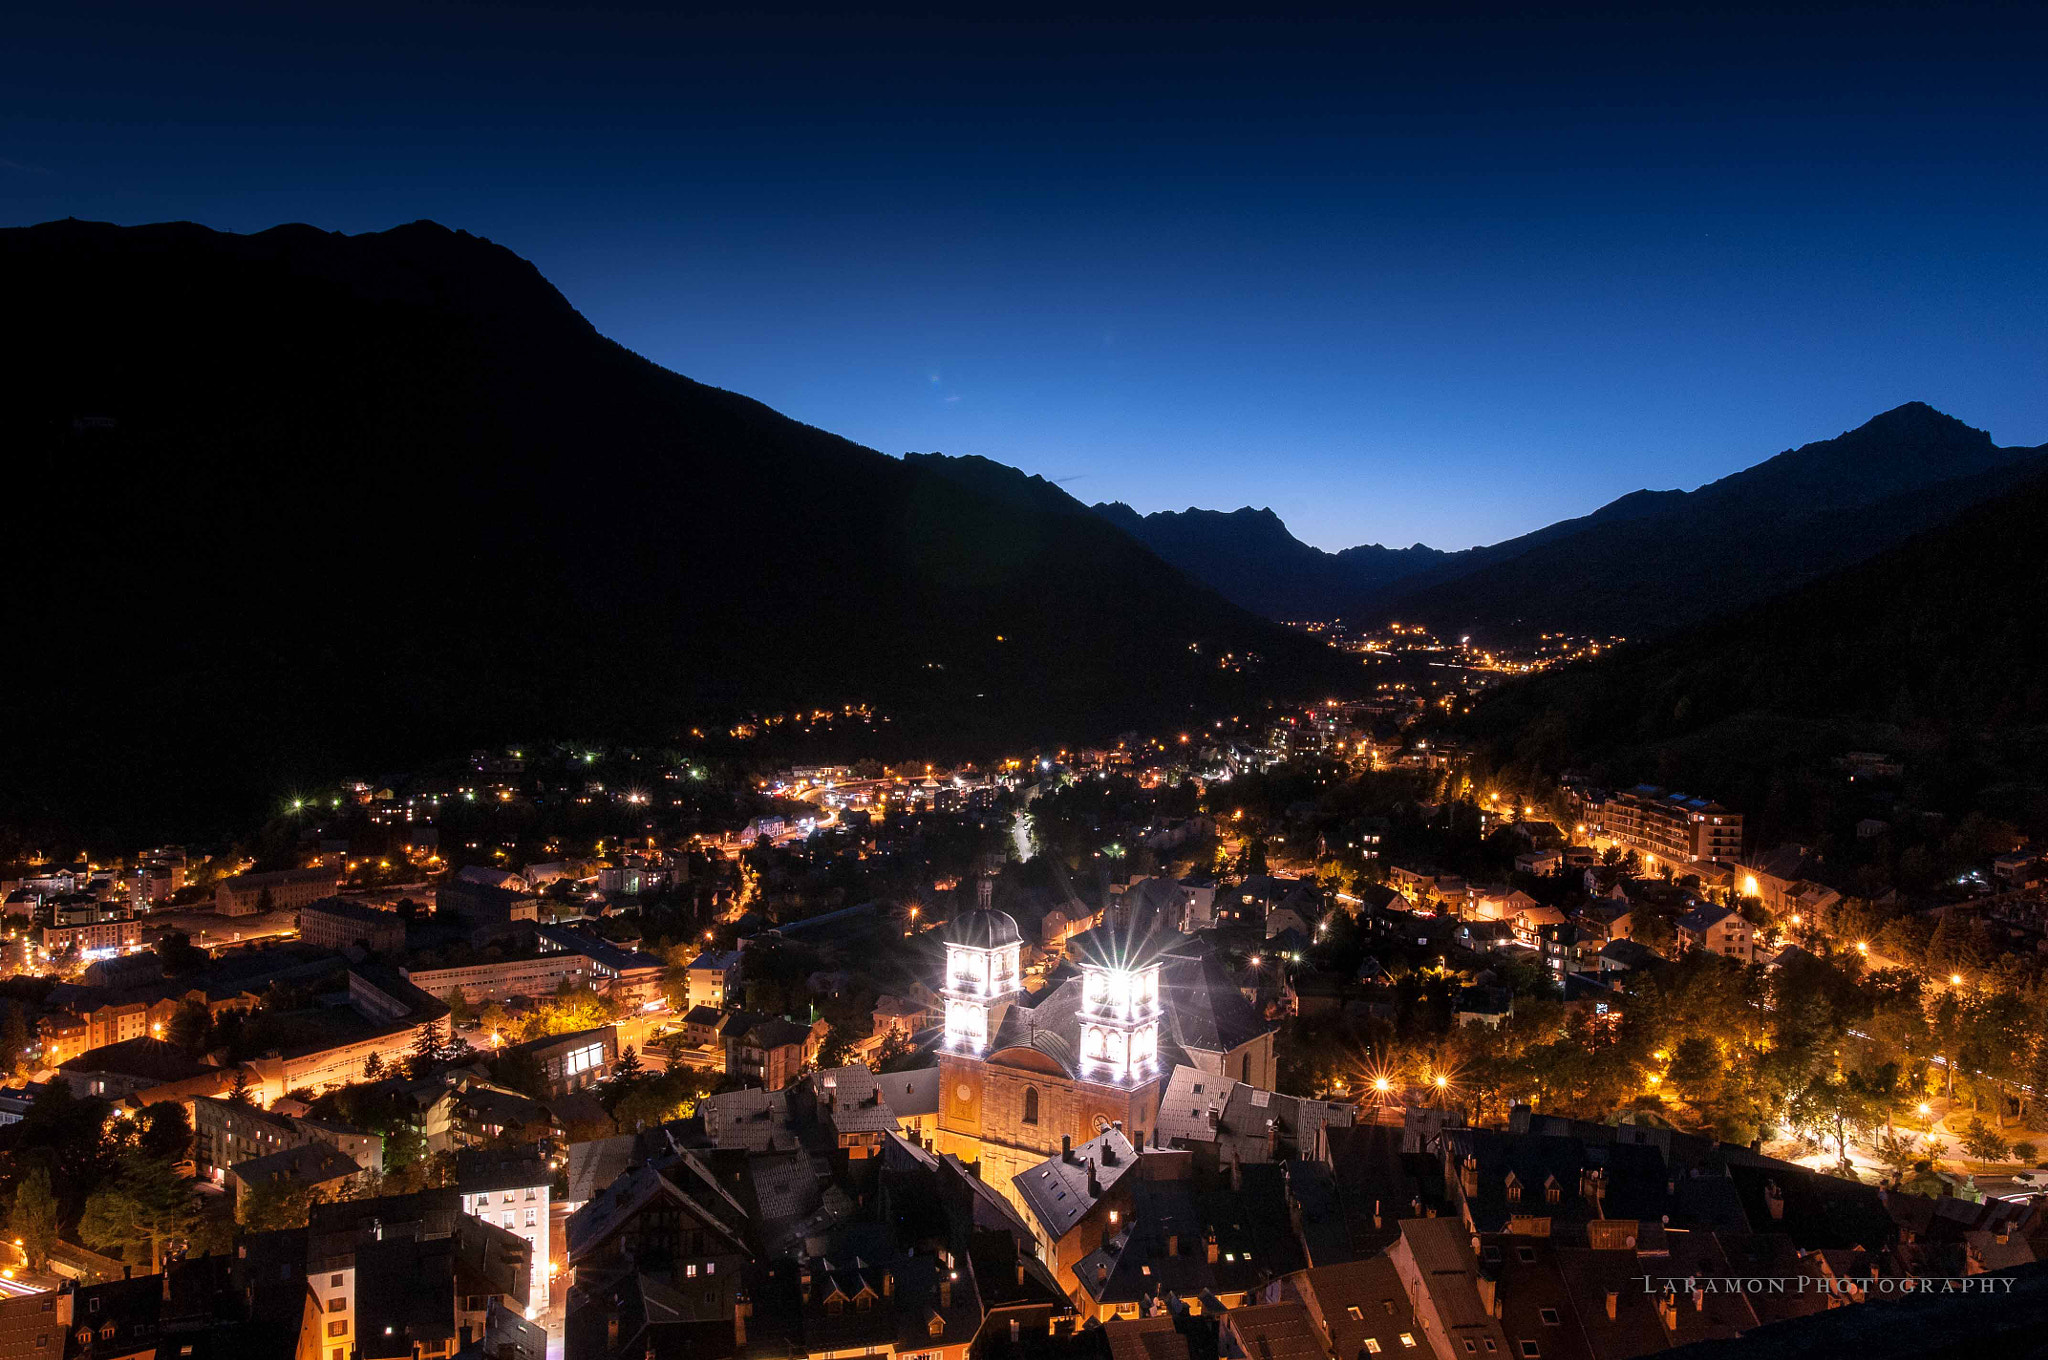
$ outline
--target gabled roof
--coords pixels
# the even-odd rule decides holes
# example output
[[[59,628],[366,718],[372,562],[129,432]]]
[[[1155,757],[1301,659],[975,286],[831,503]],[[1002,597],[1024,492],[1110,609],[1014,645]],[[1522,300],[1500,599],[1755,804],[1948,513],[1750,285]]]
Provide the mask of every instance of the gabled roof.
[[[308,1143],[236,1164],[229,1169],[243,1184],[252,1188],[273,1183],[288,1182],[300,1185],[320,1185],[358,1173],[362,1168],[351,1158],[325,1142],[313,1141]]]
[[[1032,1214],[1051,1241],[1058,1242],[1137,1167],[1138,1153],[1120,1131],[1112,1129],[1067,1152],[1046,1159],[1011,1178]]]
[[[1702,904],[1678,918],[1677,928],[1696,934],[1703,934],[1717,924],[1736,913],[1726,907],[1710,904]]]
[[[893,1107],[884,1099],[878,1079],[865,1065],[853,1065],[814,1073],[809,1080],[816,1094],[820,1112],[839,1134],[894,1133],[900,1129]]]
[[[566,1226],[568,1256],[572,1263],[603,1245],[647,1207],[664,1199],[691,1213],[692,1217],[725,1238],[736,1252],[747,1251],[742,1234],[746,1213],[717,1183],[712,1174],[690,1153],[682,1151],[632,1169],[570,1216]]]
[[[1355,1114],[1354,1106],[1280,1094],[1225,1079],[1189,1066],[1176,1067],[1161,1100],[1157,1118],[1158,1138],[1164,1144],[1182,1146],[1216,1145],[1219,1162],[1261,1163],[1279,1160],[1290,1154],[1312,1155],[1321,1129],[1329,1123],[1349,1127]]]
[[[899,1120],[925,1116],[934,1116],[938,1113],[941,1088],[941,1070],[935,1066],[906,1072],[879,1074],[877,1079],[884,1098]]]
[[[182,1048],[170,1042],[148,1037],[141,1037],[92,1049],[60,1064],[58,1070],[85,1073],[98,1072],[168,1083],[224,1071],[195,1060]]]

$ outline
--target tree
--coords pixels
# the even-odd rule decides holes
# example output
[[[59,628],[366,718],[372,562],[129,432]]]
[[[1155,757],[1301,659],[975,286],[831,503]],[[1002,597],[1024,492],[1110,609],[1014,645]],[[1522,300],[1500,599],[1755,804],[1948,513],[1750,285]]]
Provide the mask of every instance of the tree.
[[[193,1140],[192,1125],[182,1103],[168,1100],[155,1102],[144,1108],[135,1121],[140,1127],[137,1146],[143,1155],[173,1162],[183,1159],[191,1152]]]
[[[411,1047],[411,1057],[408,1065],[409,1075],[416,1079],[426,1074],[440,1058],[446,1045],[446,1033],[437,1017],[420,1028]]]
[[[191,999],[179,1004],[171,1018],[168,1028],[168,1037],[171,1042],[191,1052],[197,1052],[204,1049],[211,1025],[211,1013],[205,1004]]]
[[[2031,1165],[2036,1164],[2039,1152],[2037,1145],[2030,1141],[2021,1140],[2013,1143],[2011,1147],[2012,1156],[2019,1161]]]
[[[1665,1078],[1689,1098],[1697,1100],[1708,1097],[1723,1068],[1720,1053],[1714,1041],[1702,1035],[1692,1035],[1681,1041],[1675,1049]]]
[[[380,1053],[374,1051],[365,1058],[363,1069],[363,1075],[366,1081],[375,1081],[381,1079],[384,1073],[384,1064]]]
[[[1900,1176],[1911,1170],[1923,1157],[1917,1137],[1909,1133],[1891,1131],[1878,1134],[1873,1144],[1877,1159],[1880,1164]]]
[[[237,1066],[234,1073],[233,1084],[228,1099],[234,1103],[246,1105],[255,1104],[251,1094],[252,1082],[246,1067]]]
[[[161,1273],[167,1251],[189,1242],[201,1229],[203,1217],[189,1183],[165,1160],[133,1152],[124,1156],[118,1176],[88,1197],[79,1225],[80,1235],[95,1249],[116,1251],[139,1266],[146,1258],[150,1274]]]
[[[39,1273],[47,1269],[50,1246],[57,1240],[60,1207],[52,1190],[49,1171],[38,1165],[21,1181],[9,1218],[10,1235],[19,1242],[29,1269]]]
[[[620,1055],[599,1093],[599,1099],[609,1113],[614,1111],[619,1103],[637,1087],[648,1079],[640,1055],[634,1046],[628,1045]]]
[[[20,1006],[9,1005],[4,1024],[0,1024],[0,1073],[11,1073],[23,1059],[31,1045],[33,1037]]]
[[[243,1229],[250,1232],[301,1229],[307,1226],[312,1206],[325,1200],[318,1187],[303,1185],[290,1180],[251,1186],[243,1191],[236,1205],[236,1221]]]
[[[853,1040],[845,1027],[837,1023],[829,1023],[826,1035],[820,1046],[814,1064],[815,1070],[830,1070],[846,1065],[853,1046]]]
[[[450,1011],[449,1019],[451,1026],[457,1028],[467,1027],[476,1014],[468,1002],[466,996],[460,987],[451,987],[443,998]]]
[[[1958,1140],[1964,1151],[1979,1161],[1995,1161],[2005,1158],[2010,1150],[2007,1140],[1998,1132],[1985,1124],[1982,1118],[1973,1114]]]

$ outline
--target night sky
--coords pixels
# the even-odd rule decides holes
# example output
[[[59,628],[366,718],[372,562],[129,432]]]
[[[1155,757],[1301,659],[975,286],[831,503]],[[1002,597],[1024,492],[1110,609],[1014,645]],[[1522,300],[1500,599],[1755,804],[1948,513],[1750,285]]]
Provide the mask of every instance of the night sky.
[[[0,223],[190,220],[241,232],[294,220],[354,232],[427,217],[489,237],[532,259],[601,330],[660,363],[884,450],[980,453],[1141,509],[1270,505],[1314,544],[1492,542],[1644,487],[1692,486],[1916,398],[2015,444],[2048,441],[2048,7],[1770,11],[1549,8],[1508,20],[1475,8],[1353,9],[1351,18],[1252,22],[1258,4],[1124,21],[968,18],[991,9],[707,13],[465,5],[69,5],[10,9],[0,63]]]

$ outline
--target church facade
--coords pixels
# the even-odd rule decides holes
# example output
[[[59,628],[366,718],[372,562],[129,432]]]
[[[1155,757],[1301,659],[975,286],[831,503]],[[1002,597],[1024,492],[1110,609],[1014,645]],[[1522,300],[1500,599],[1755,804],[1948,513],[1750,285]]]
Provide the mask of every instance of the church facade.
[[[1018,966],[1022,942],[1013,919],[988,907],[989,889],[984,882],[981,908],[964,914],[946,927],[945,1032],[939,1052],[940,1094],[933,1147],[981,1164],[981,1178],[1023,1206],[1011,1178],[1061,1150],[1063,1137],[1077,1146],[1114,1127],[1140,1147],[1156,1134],[1160,1101],[1176,1065],[1191,1065],[1271,1089],[1274,1073],[1274,1026],[1260,1019],[1224,974],[1213,954],[1191,938],[1153,922],[1138,926],[1121,920],[1073,936],[1051,985],[1033,997],[1022,989]]]

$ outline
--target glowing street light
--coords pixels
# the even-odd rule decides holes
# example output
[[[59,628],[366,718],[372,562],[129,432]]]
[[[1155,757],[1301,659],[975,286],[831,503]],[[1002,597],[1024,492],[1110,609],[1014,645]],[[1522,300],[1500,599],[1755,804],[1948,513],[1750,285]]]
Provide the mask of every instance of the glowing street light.
[[[1958,973],[1952,973],[1949,979],[1950,985],[1960,987],[1963,983],[1963,977]]]
[[[1864,941],[1857,941],[1855,947],[1858,953],[1862,955],[1867,955],[1869,951],[1868,943]]]

